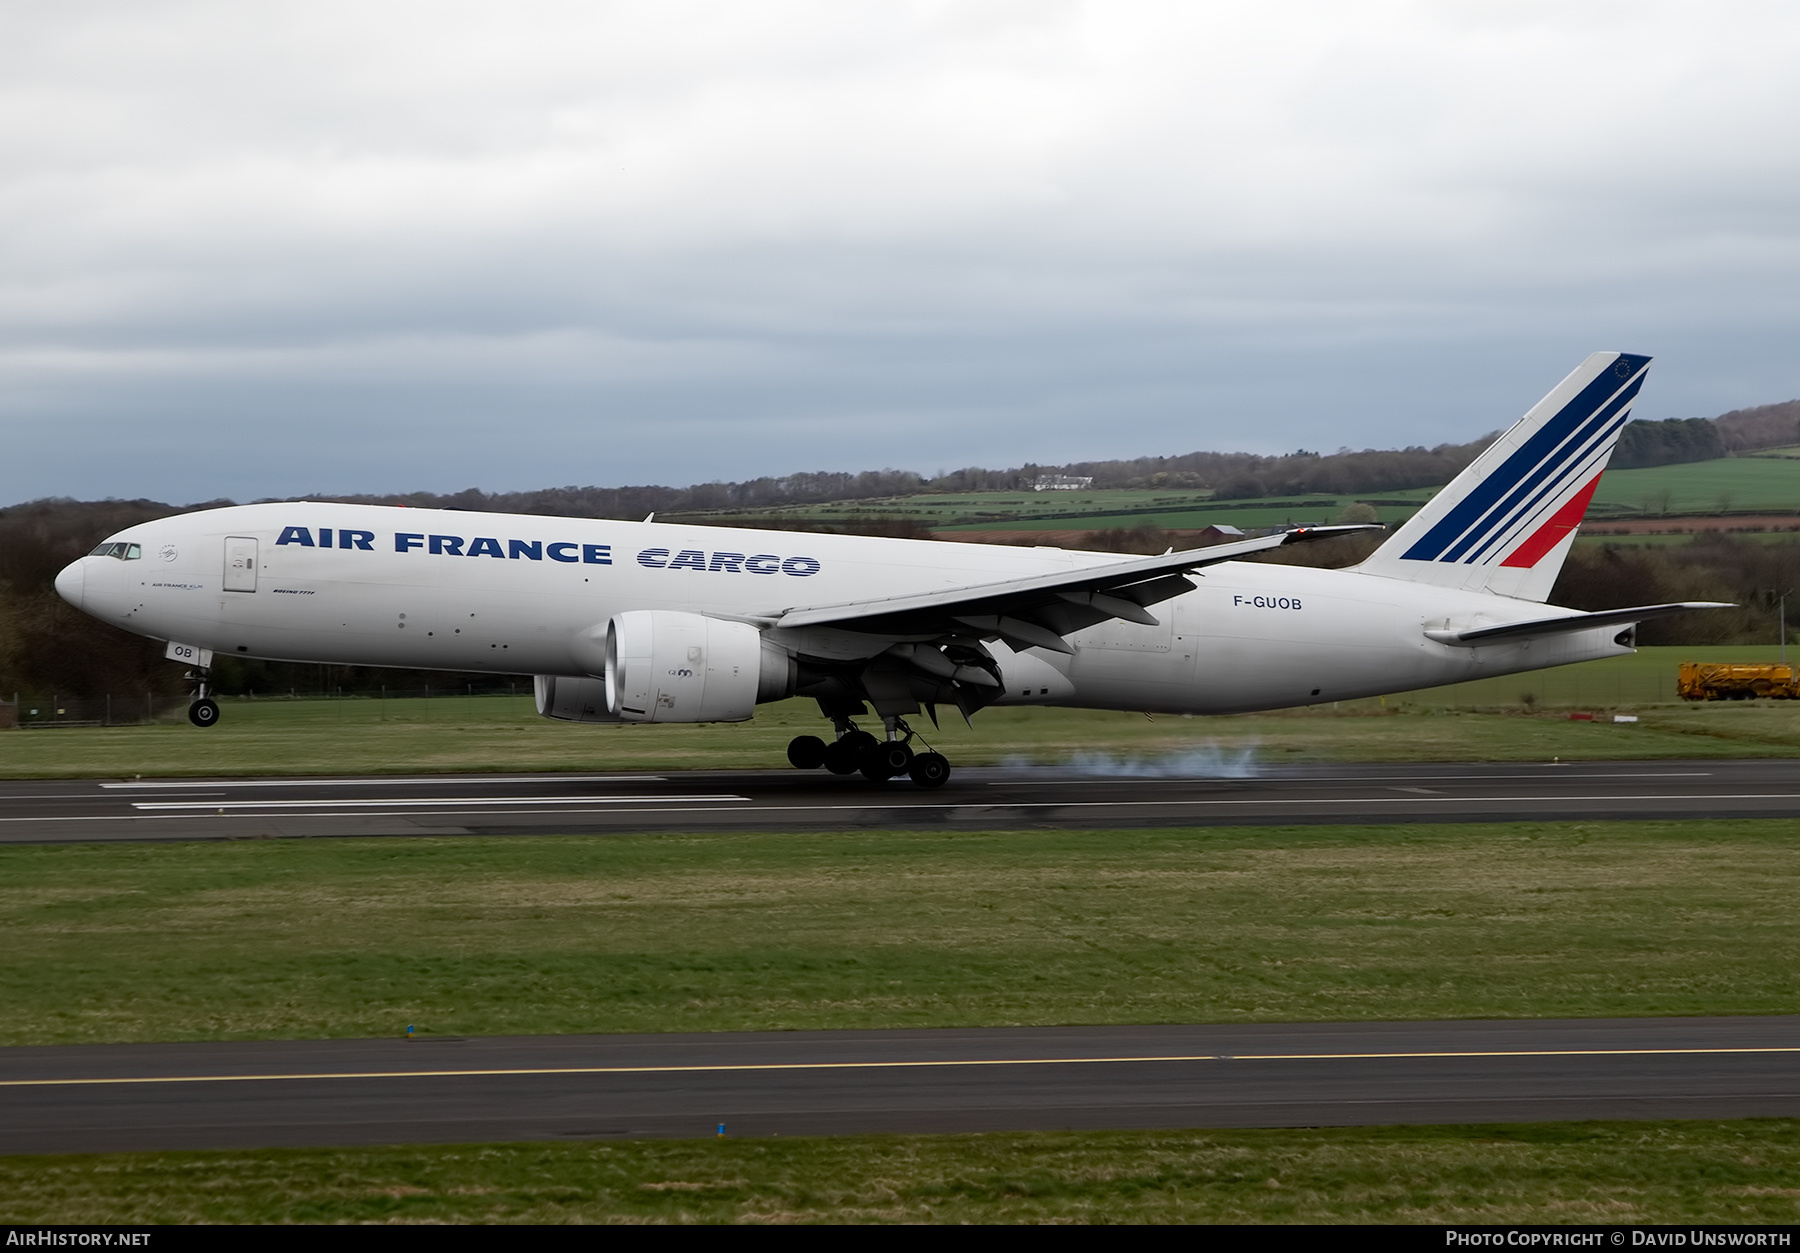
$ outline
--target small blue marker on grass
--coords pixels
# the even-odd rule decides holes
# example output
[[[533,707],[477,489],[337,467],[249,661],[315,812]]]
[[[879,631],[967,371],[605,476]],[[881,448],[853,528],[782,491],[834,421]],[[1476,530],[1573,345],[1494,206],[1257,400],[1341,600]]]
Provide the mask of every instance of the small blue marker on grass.
[[[415,1026],[409,1023],[406,1028],[406,1038],[410,1039],[414,1038],[415,1030]]]
[[[718,1124],[717,1131],[717,1138],[724,1138],[726,1135],[726,1124],[722,1122]]]

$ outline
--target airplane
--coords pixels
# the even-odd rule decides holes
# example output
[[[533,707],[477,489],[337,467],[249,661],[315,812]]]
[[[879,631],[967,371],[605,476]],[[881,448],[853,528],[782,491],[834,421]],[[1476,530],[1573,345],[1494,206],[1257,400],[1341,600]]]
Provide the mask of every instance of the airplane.
[[[799,696],[815,699],[832,737],[796,736],[787,751],[794,767],[943,786],[951,767],[906,720],[948,705],[967,717],[988,706],[1052,706],[1194,714],[1271,710],[1404,691],[1630,653],[1640,621],[1723,604],[1687,601],[1586,613],[1545,604],[1649,368],[1645,355],[1595,352],[1360,564],[1338,570],[1242,561],[1253,554],[1370,528],[1323,525],[1156,556],[657,523],[309,502],[262,503],[191,512],[126,528],[59,572],[58,594],[93,617],[168,643],[167,655],[198,672],[190,720],[209,727],[220,717],[206,684],[215,656],[531,675],[539,714],[592,724],[748,721],[759,704]],[[858,726],[872,711],[882,735]]]

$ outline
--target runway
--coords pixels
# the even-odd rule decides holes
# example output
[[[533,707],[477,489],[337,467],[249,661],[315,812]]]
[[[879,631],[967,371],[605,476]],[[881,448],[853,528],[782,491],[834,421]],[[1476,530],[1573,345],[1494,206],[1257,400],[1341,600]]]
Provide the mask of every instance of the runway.
[[[1351,1125],[1800,1115],[1800,1017],[1776,1018],[1094,1027],[136,1045],[0,1049],[0,1153],[27,1153],[664,1137],[744,1136],[1021,1130]]]
[[[1733,761],[1331,765],[1272,767],[1223,778],[1087,772],[1060,767],[960,769],[942,790],[921,790],[904,780],[881,783],[792,770],[630,774],[622,773],[158,780],[8,781],[0,784],[0,843],[310,837],[632,832],[645,830],[1062,827],[1800,816],[1800,762],[1774,759]]]
[[[1093,1027],[135,1045],[0,1049],[0,1153],[645,1137],[776,1134],[1328,1125],[1800,1115],[1800,1017],[1777,1018]],[[1054,769],[964,769],[941,791],[792,772],[65,781],[0,783],[0,840],[11,842],[627,832],[654,830],[1072,827],[1537,819],[1800,816],[1800,766],[1781,760],[1544,764],[1291,766],[1237,778],[1128,777]]]

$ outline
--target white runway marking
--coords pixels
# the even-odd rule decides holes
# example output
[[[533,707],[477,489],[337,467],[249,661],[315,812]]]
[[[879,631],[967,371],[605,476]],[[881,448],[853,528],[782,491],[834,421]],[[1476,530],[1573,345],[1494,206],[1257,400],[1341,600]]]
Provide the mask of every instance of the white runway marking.
[[[535,776],[484,776],[467,778],[438,776],[413,778],[377,776],[353,778],[325,779],[304,778],[247,780],[201,780],[190,782],[156,781],[103,782],[97,785],[102,789],[123,790],[188,790],[259,787],[460,786],[483,786],[520,783],[638,783],[667,781],[665,776],[637,775]]]
[[[541,798],[440,798],[423,804],[561,805],[558,816],[586,813],[823,813],[905,809],[936,811],[978,809],[989,811],[1098,808],[1113,809],[1160,807],[1171,809],[1382,805],[1553,804],[1640,802],[1672,802],[1690,805],[1734,801],[1800,801],[1800,793],[1722,794],[1689,795],[1407,796],[1297,798],[1289,797],[1097,801],[987,802],[976,806],[967,801],[931,804],[910,801],[900,794],[856,804],[725,804],[733,801],[748,802],[750,798],[738,795],[545,799]],[[136,802],[132,808],[179,811],[84,815],[0,816],[0,823],[52,823],[161,820],[202,817],[223,810],[238,810],[237,816],[255,816],[258,809],[271,816],[282,807],[339,806],[335,811],[304,809],[306,817],[379,817],[380,811],[372,808],[344,809],[349,805],[418,805],[422,802],[340,801],[284,802]],[[423,816],[435,817],[503,816],[508,810],[431,810]],[[635,802],[652,808],[567,808],[579,805],[625,805]],[[1529,816],[1500,815],[1483,820],[1493,822],[1529,821]],[[713,802],[687,809],[685,802]]]
[[[716,802],[747,801],[749,797],[733,794],[712,795],[551,797],[444,797],[377,799],[348,802],[341,799],[321,800],[172,801],[166,802],[132,802],[132,809],[144,811],[187,811],[306,810],[354,804],[360,812],[372,809],[478,804],[491,806],[598,805],[669,802]]]

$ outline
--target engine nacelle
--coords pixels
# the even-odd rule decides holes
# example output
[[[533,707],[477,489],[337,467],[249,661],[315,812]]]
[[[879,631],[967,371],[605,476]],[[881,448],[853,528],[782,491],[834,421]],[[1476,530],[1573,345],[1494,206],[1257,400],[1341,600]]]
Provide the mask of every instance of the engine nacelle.
[[[752,718],[756,703],[788,697],[794,691],[796,666],[791,654],[767,641],[755,626],[682,611],[644,610],[617,614],[605,625],[602,663],[592,668],[603,676],[606,712],[620,720],[634,722],[736,722]],[[576,659],[592,667],[597,631],[577,636]]]
[[[548,718],[582,722],[617,723],[623,720],[607,710],[604,679],[590,676],[538,675],[533,677],[537,713]]]

